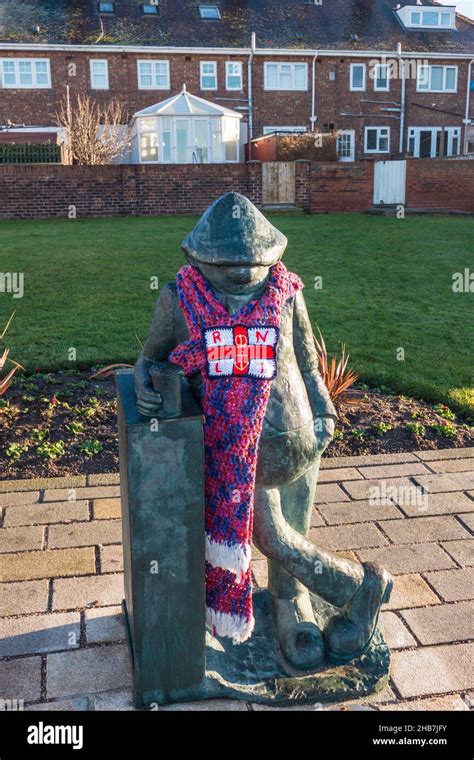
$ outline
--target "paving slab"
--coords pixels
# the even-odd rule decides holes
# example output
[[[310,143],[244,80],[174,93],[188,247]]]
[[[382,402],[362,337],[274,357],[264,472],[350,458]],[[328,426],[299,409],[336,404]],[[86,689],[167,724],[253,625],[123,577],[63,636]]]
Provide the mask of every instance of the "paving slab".
[[[113,606],[96,609],[89,609],[85,611],[86,637],[88,644],[97,643],[126,640],[126,631],[121,606]]]
[[[402,518],[403,514],[395,505],[391,504],[372,505],[366,500],[359,501],[339,502],[317,506],[319,511],[328,525],[338,525],[346,523],[368,522],[378,520],[386,520]]]
[[[115,545],[101,546],[100,553],[101,573],[108,573],[123,572],[123,549],[121,545]]]
[[[37,503],[39,500],[40,493],[38,489],[33,491],[6,493],[0,493],[0,508],[14,506]]]
[[[32,527],[30,526],[21,526],[23,527],[3,528],[0,533],[0,553],[13,552],[19,552],[23,550],[41,550],[43,546],[44,528],[39,526]]]
[[[119,690],[103,692],[99,694],[91,696],[92,709],[96,711],[136,711],[134,704],[134,697],[133,692],[130,688],[129,690]]]
[[[474,513],[464,513],[459,515],[458,514],[458,519],[472,532],[470,533],[474,533]]]
[[[339,485],[331,483],[324,484],[318,485],[316,492],[315,503],[319,505],[323,503],[334,502],[348,501],[349,497],[344,492]]]
[[[8,492],[31,491],[38,491],[50,488],[73,487],[86,486],[86,475],[68,475],[70,476],[22,479],[14,480],[4,480],[0,481],[0,493]]]
[[[444,696],[412,700],[404,700],[391,704],[381,704],[379,709],[383,711],[449,711],[465,711],[469,709],[467,705],[459,695],[448,695]]]
[[[120,487],[116,485],[112,486],[77,487],[79,488],[74,489],[75,500],[120,497]],[[71,489],[65,488],[67,489],[47,489],[44,493],[43,499],[45,502],[54,501],[60,501],[71,500]]]
[[[383,521],[378,522],[379,526],[386,534],[392,542],[397,544],[416,543],[468,538],[469,534],[454,517],[449,516],[406,518],[397,520]]]
[[[387,540],[376,526],[370,523],[356,523],[320,528],[311,528],[309,534],[310,540],[327,549],[332,550],[358,549],[365,547],[378,547],[388,544]]]
[[[25,616],[17,618],[3,618],[0,622],[0,656],[4,657],[31,654],[37,654],[65,649],[71,649],[78,648],[80,643],[80,613],[59,613]]]
[[[339,468],[335,469],[322,469],[319,474],[318,483],[335,482],[345,480],[359,480],[363,478],[363,475],[355,468]]]
[[[370,454],[364,455],[333,457],[323,457],[320,464],[321,469],[328,469],[347,466],[356,467],[367,465],[415,462],[419,461],[418,456],[412,452],[398,452],[396,453],[391,453],[371,455]]]
[[[474,472],[474,459],[469,457],[470,458],[458,459],[452,459],[433,461],[426,461],[424,464],[436,473],[442,473],[463,472],[467,471]]]
[[[41,612],[46,612],[48,607],[48,602],[49,582],[47,578],[39,580],[4,583],[0,589],[0,617]]]
[[[4,527],[17,526],[23,526],[73,522],[78,521],[89,521],[89,510],[87,501],[79,501],[77,502],[66,502],[43,504],[28,505],[11,507],[7,508],[4,523]]]
[[[346,481],[342,483],[343,487],[350,495],[352,499],[368,500],[373,504],[378,504],[389,503],[394,500],[394,495],[400,497],[406,494],[416,493],[416,485],[408,478],[399,477],[401,478],[386,478],[358,481]]]
[[[394,584],[390,600],[384,607],[384,610],[401,609],[431,605],[440,605],[440,600],[421,576],[417,574],[409,574],[407,575],[398,575],[394,577]],[[446,571],[450,573],[455,571]]]
[[[108,485],[116,485],[120,483],[120,472],[113,472],[111,473],[107,473],[89,474],[87,477],[87,486]]]
[[[395,496],[395,500],[399,507],[407,516],[412,517],[442,514],[470,513],[474,512],[474,502],[466,495],[460,492],[453,492],[449,493],[427,493],[421,500],[399,499]],[[416,491],[414,495],[416,498]]]
[[[130,659],[126,644],[98,646],[86,649],[47,655],[47,698],[79,695],[132,687],[132,677]]]
[[[55,579],[53,585],[53,609],[56,610],[119,605],[124,597],[123,574],[107,574],[105,575],[89,576],[80,578],[66,579]]]
[[[3,555],[0,580],[7,581],[30,580],[41,578],[47,578],[59,576],[73,576],[90,574],[95,572],[95,555],[93,546],[85,548],[61,549],[54,550],[25,552]]]
[[[469,472],[462,472],[445,474],[425,475],[418,475],[414,476],[414,480],[420,485],[429,493],[435,493],[468,490],[474,488],[474,471]]]
[[[432,449],[420,450],[416,452],[417,457],[423,461],[429,461],[451,459],[470,458],[474,457],[474,447],[467,447],[461,448],[454,448]]]
[[[372,465],[364,466],[359,468],[359,472],[367,479],[380,479],[401,477],[414,475],[417,474],[430,474],[428,468],[422,463],[418,461],[417,462],[396,464]]]
[[[252,560],[251,566],[254,579],[256,584],[258,588],[266,588],[268,585],[268,566],[266,560]]]
[[[25,707],[25,711],[87,711],[91,709],[90,705],[90,701],[88,697],[77,697],[70,699],[60,699],[30,704],[29,706]]]
[[[119,498],[105,498],[103,499],[98,499],[93,501],[93,517],[95,520],[112,519],[121,518],[121,503]]]
[[[468,601],[452,603],[439,606],[404,610],[400,612],[401,617],[405,620],[419,641],[424,645],[436,644],[468,640],[474,638],[474,602]]]
[[[48,548],[59,548],[110,544],[122,543],[122,529],[121,520],[102,520],[96,521],[94,520],[86,523],[80,523],[69,525],[60,525],[52,526],[49,531],[48,544]]]
[[[427,696],[465,690],[474,688],[474,672],[472,665],[474,658],[474,643],[466,643],[424,647],[413,650],[405,650],[392,653],[392,679],[396,687],[403,698]]]
[[[22,699],[26,702],[39,700],[41,696],[41,657],[36,656],[34,657],[26,657],[9,660],[0,661],[0,697],[3,699],[14,699],[18,700]]]
[[[357,553],[361,561],[375,561],[386,567],[389,572],[396,574],[407,574],[440,569],[448,569],[456,566],[452,559],[436,543],[427,543],[425,544],[416,544],[392,545],[381,548],[361,549]]]
[[[390,649],[401,649],[416,646],[417,642],[410,632],[396,614],[390,611],[382,611],[379,617],[379,627]]]
[[[474,542],[472,538],[465,540],[460,540],[445,542],[442,543],[443,548],[462,566],[470,566],[474,565]]]
[[[449,602],[468,600],[474,598],[474,567],[467,567],[467,568],[433,572],[425,574],[426,579],[436,592],[444,601]]]
[[[322,527],[326,524],[319,511],[315,508],[313,508],[311,515],[311,519],[310,523],[311,527]]]

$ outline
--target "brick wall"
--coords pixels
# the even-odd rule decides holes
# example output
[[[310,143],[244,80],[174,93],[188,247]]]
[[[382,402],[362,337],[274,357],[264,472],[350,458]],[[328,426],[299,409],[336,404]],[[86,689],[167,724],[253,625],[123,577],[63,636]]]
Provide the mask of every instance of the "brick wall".
[[[136,165],[86,166],[0,166],[0,219],[66,218],[71,206],[75,207],[78,218],[97,216],[199,214],[217,197],[231,190],[243,193],[259,206],[262,198],[262,174],[260,161],[251,161],[245,164],[140,166]],[[372,208],[373,188],[373,161],[347,163],[296,161],[296,192],[297,206],[311,213],[362,212]],[[407,194],[406,205],[408,210],[442,210],[474,213],[474,160],[430,160],[412,159],[407,162]]]
[[[407,210],[426,209],[469,212],[474,214],[474,160],[464,159],[446,161],[425,159],[415,159],[407,162],[406,200]]]

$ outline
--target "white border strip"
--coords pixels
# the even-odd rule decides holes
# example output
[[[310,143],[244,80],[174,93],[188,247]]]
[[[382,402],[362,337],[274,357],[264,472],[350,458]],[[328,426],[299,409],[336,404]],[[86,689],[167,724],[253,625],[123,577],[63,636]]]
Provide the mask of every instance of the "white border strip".
[[[212,565],[233,572],[239,577],[246,573],[250,565],[251,557],[251,545],[238,544],[233,546],[216,542],[206,534],[206,560]]]
[[[206,606],[206,622],[212,633],[215,631],[216,635],[232,638],[234,645],[240,644],[247,640],[252,634],[255,624],[255,620],[253,616],[249,620],[227,613],[218,612]]]

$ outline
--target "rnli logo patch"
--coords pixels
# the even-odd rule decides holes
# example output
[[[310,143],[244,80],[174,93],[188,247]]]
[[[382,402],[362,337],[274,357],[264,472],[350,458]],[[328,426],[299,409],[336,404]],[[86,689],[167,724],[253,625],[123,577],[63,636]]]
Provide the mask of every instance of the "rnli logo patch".
[[[277,374],[276,351],[278,339],[278,328],[266,325],[255,327],[238,325],[231,327],[216,327],[203,329],[206,349],[208,377],[245,376],[264,379],[273,379]]]

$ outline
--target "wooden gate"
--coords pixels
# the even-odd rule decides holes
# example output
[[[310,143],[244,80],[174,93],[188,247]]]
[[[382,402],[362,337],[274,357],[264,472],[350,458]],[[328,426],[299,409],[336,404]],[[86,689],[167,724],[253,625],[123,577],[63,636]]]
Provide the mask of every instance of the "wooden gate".
[[[406,160],[396,160],[394,161],[378,161],[375,163],[374,180],[374,192],[373,199],[374,205],[393,205],[405,203],[406,173]]]
[[[262,162],[262,201],[263,205],[294,205],[296,201],[295,174],[295,162]]]

